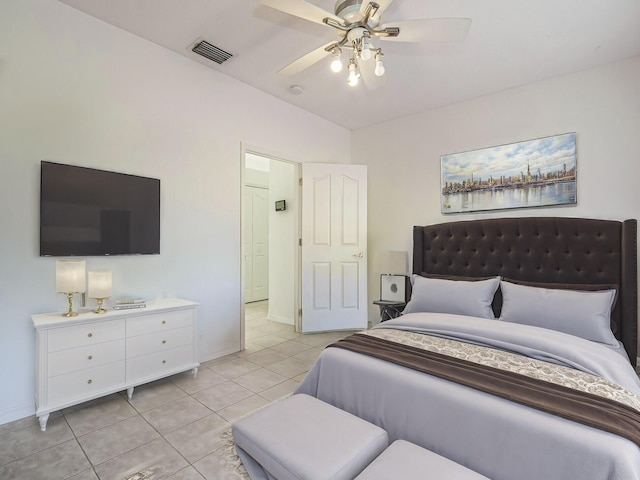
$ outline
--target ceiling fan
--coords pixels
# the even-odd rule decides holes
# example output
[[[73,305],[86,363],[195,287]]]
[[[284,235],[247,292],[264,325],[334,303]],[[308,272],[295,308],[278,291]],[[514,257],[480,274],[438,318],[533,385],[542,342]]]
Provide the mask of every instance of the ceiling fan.
[[[332,71],[339,73],[342,69],[342,49],[352,49],[348,62],[348,84],[352,86],[357,85],[361,75],[369,88],[376,87],[385,72],[382,49],[375,47],[373,41],[374,37],[383,41],[410,42],[445,42],[460,41],[465,38],[471,23],[470,18],[428,18],[408,20],[382,24],[381,15],[394,0],[337,0],[333,14],[304,0],[259,0],[262,4],[291,15],[313,22],[329,26],[337,31],[339,39],[330,42],[306,54],[278,71],[280,75],[294,76],[329,55],[333,57],[331,64]],[[363,64],[371,59],[376,61],[372,69]]]

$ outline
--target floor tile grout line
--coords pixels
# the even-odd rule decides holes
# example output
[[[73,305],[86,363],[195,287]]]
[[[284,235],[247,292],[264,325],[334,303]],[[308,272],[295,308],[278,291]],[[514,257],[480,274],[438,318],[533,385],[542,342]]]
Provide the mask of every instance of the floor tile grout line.
[[[68,442],[72,441],[76,438],[75,434],[66,420],[61,410],[59,416],[64,418],[65,422],[69,428],[74,438],[66,440],[62,440],[57,443],[44,447],[39,450],[33,451],[26,455],[20,457],[14,458],[6,463],[0,464],[0,468],[6,467],[15,462],[26,459],[30,456],[43,453],[51,449],[51,448],[55,448]],[[0,439],[4,435],[6,435],[30,428],[35,427],[38,429],[38,434],[41,433],[39,425],[37,424],[29,424],[22,427],[16,430],[12,430],[4,433],[0,435]]]
[[[80,442],[76,433],[73,429],[66,416],[64,412],[65,411],[61,411],[61,415],[68,427],[71,432],[76,443],[82,452],[85,458],[89,464],[92,470],[98,479],[99,477],[96,471],[93,463],[90,459],[85,449]],[[82,472],[77,472],[70,476],[67,476],[65,480],[71,478],[76,475]]]
[[[165,434],[161,433],[154,425],[150,423],[148,419],[144,417],[143,412],[138,411],[134,405],[133,406],[127,397],[125,400],[136,412],[139,417],[152,429],[158,434],[158,437],[152,439],[137,446],[132,449],[110,458],[104,461],[94,465],[88,457],[77,437],[76,436],[76,440],[91,465],[94,472],[99,480],[100,478],[95,468],[106,463],[114,460],[121,456],[131,452],[137,449],[145,446],[157,440],[161,439],[177,454],[184,459],[186,463],[194,468],[200,473],[194,465],[165,437],[177,429],[174,430]],[[204,405],[211,413],[216,413]],[[122,420],[123,421],[131,420],[130,418]],[[190,395],[186,392],[185,392],[188,397]],[[162,405],[166,405],[171,402],[166,402],[168,403]],[[195,421],[190,423],[190,424],[195,423]]]
[[[195,470],[195,468],[187,458],[168,440],[164,434],[163,434],[142,415],[142,413],[138,413],[143,419],[152,429],[158,433],[160,439],[161,439],[177,454],[184,459],[188,466],[192,466]],[[136,447],[136,449],[146,445],[158,439],[157,438]],[[172,475],[176,473],[181,470],[179,470],[171,474]],[[166,434],[168,436],[170,432]],[[196,468],[196,471],[200,472]],[[129,451],[136,450],[133,449]]]

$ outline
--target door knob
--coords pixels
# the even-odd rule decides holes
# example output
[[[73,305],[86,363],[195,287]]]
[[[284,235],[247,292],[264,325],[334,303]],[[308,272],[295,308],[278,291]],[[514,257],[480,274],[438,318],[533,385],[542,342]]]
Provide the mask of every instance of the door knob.
[[[352,255],[355,257],[362,258],[364,257],[364,254],[361,252],[360,252],[357,254]]]

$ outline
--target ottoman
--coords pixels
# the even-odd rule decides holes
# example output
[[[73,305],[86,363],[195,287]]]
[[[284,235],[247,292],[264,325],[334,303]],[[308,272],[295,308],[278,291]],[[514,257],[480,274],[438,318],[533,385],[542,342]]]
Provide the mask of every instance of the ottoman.
[[[232,428],[236,449],[252,480],[264,479],[291,480],[352,480],[388,446],[388,436],[386,431],[347,412],[305,394],[296,394],[262,409],[236,422]]]
[[[396,440],[355,479],[358,480],[371,480],[410,479],[414,478],[439,480],[443,479],[452,480],[489,480],[488,478],[435,453],[409,442],[402,440]]]

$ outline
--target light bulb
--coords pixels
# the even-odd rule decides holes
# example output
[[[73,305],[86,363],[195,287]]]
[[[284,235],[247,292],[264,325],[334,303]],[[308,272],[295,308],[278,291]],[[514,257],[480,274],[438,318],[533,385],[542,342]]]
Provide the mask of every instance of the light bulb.
[[[348,84],[351,86],[357,86],[360,75],[357,71],[355,62],[352,58],[349,63],[349,67]]]
[[[333,59],[331,63],[331,70],[336,73],[341,71],[343,67],[343,65],[340,56],[340,49],[336,48],[333,51]]]
[[[384,75],[385,71],[385,68],[382,61],[383,54],[379,51],[376,55],[376,63],[374,71],[375,75],[379,77]]]
[[[369,35],[367,34],[368,35],[363,35],[361,42],[362,42],[362,47],[360,53],[360,57],[365,61],[370,59],[372,55],[371,50],[371,44]]]

